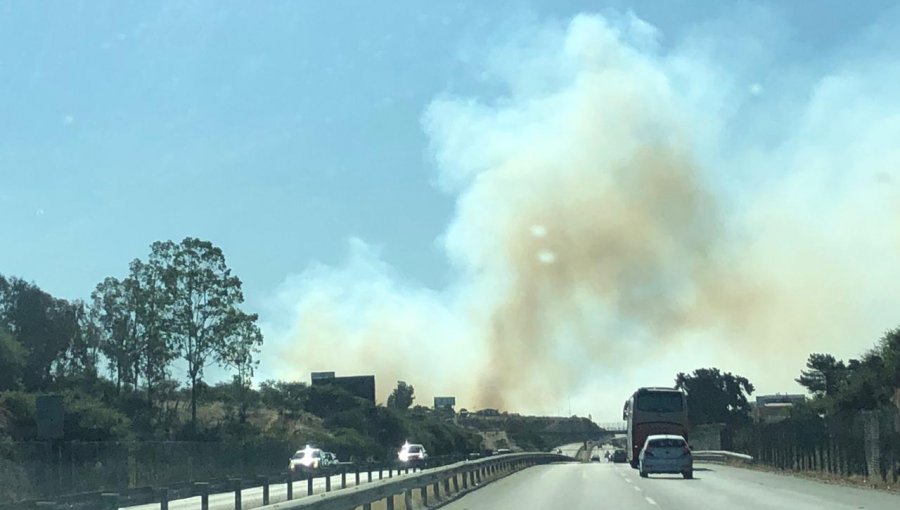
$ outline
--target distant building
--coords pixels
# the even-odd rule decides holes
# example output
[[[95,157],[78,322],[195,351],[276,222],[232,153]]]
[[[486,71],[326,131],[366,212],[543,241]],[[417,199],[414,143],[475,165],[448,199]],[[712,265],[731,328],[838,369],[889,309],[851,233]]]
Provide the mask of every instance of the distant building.
[[[434,409],[451,408],[455,407],[456,403],[455,397],[434,397]]]
[[[311,381],[312,385],[320,385],[329,384],[343,389],[357,397],[375,402],[375,379],[374,375],[336,377],[334,372],[313,372],[311,375]]]
[[[775,394],[773,395],[761,395],[756,397],[756,401],[753,405],[753,420],[760,423],[773,423],[784,420],[790,416],[793,405],[806,402],[806,396],[801,394]]]

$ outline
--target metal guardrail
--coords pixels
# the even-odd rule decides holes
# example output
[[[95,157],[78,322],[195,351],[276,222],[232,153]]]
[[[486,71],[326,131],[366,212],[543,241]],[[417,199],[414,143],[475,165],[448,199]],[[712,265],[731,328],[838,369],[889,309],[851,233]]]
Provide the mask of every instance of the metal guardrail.
[[[727,451],[716,450],[704,451],[698,451],[692,451],[693,458],[695,461],[708,462],[722,462],[731,461],[745,463],[752,463],[754,459],[750,455]]]
[[[394,497],[402,495],[405,503],[404,508],[412,508],[413,491],[418,490],[424,504],[428,505],[428,488],[432,489],[431,493],[434,498],[441,500],[456,496],[474,489],[488,481],[534,465],[558,462],[572,462],[571,457],[550,453],[522,453],[520,454],[508,454],[471,461],[466,461],[398,478],[383,480],[355,487],[300,499],[278,503],[262,507],[266,510],[310,509],[321,510],[348,510],[359,507],[370,510],[372,504],[384,500],[387,510],[394,510]]]

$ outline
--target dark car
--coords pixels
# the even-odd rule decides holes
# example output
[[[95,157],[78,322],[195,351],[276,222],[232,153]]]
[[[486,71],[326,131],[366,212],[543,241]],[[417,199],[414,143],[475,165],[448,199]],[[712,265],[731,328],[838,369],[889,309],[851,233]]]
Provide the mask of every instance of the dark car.
[[[627,462],[627,458],[626,453],[624,449],[618,449],[613,452],[611,457],[611,461],[615,463],[623,463]]]
[[[598,453],[594,453],[591,457],[591,462],[600,462],[600,456]]]

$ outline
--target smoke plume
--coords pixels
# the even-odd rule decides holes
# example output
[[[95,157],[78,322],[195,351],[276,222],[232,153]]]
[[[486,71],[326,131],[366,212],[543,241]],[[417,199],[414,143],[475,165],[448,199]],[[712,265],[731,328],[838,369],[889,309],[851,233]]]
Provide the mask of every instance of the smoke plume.
[[[315,266],[284,283],[279,299],[297,321],[279,335],[281,375],[324,368],[377,374],[382,399],[395,379],[413,383],[421,401],[435,394],[455,394],[464,407],[495,407],[526,412],[560,413],[566,397],[575,397],[578,410],[614,419],[621,402],[636,385],[670,384],[676,372],[713,364],[746,375],[764,391],[796,391],[792,382],[810,351],[831,351],[843,356],[858,353],[900,320],[900,215],[897,164],[900,159],[900,101],[885,66],[856,66],[839,61],[806,82],[761,84],[747,80],[748,70],[717,60],[696,41],[663,52],[654,28],[631,15],[619,20],[587,15],[576,17],[560,31],[544,30],[532,43],[506,46],[487,57],[490,72],[505,82],[507,94],[487,102],[465,97],[439,97],[427,108],[422,119],[445,191],[456,196],[456,211],[441,241],[459,279],[447,289],[433,290],[403,281],[366,242],[351,239],[349,259],[344,267]],[[796,100],[799,88],[809,95]]]

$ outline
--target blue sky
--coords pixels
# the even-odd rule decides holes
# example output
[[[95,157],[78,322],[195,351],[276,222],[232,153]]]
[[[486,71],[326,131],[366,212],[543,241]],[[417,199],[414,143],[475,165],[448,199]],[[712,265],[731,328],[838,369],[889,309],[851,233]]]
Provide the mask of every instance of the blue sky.
[[[1,271],[31,279],[55,294],[70,298],[85,297],[104,276],[122,274],[132,258],[144,256],[151,241],[192,235],[207,238],[222,246],[231,264],[244,281],[251,301],[312,261],[335,262],[342,258],[347,236],[357,236],[384,248],[383,256],[405,276],[438,287],[451,279],[443,254],[434,244],[452,212],[453,199],[434,185],[435,173],[419,118],[430,101],[444,92],[491,97],[496,85],[480,74],[478,55],[466,61],[460,57],[516,31],[521,23],[564,20],[582,11],[631,10],[660,29],[669,42],[748,5],[714,0],[682,2],[216,2],[60,2],[51,9],[38,2],[5,2],[0,9],[0,199],[3,215],[0,231],[7,247],[0,251]],[[814,59],[818,49],[840,45],[877,19],[892,2],[769,2],[794,33],[781,58]],[[756,36],[763,27],[749,26],[747,31]]]
[[[731,2],[705,1],[307,2],[118,2],[2,3],[0,15],[0,272],[30,279],[57,296],[84,299],[105,276],[125,274],[129,260],[145,256],[152,241],[197,236],[219,245],[244,284],[249,309],[260,312],[268,334],[266,375],[303,378],[306,370],[336,367],[277,363],[287,350],[320,345],[308,332],[309,310],[339,300],[341,310],[313,323],[350,342],[373,338],[364,326],[335,326],[334,317],[392,316],[388,329],[417,340],[428,327],[478,337],[471,325],[454,318],[483,300],[486,284],[475,275],[498,261],[471,239],[470,202],[483,205],[469,164],[497,148],[472,138],[474,149],[453,145],[460,134],[502,142],[504,115],[532,119],[531,99],[538,103],[566,89],[567,70],[546,65],[568,36],[606,33],[595,26],[580,32],[571,21],[580,13],[595,13],[628,33],[611,46],[639,54],[629,72],[655,68],[678,97],[673,106],[701,132],[692,143],[705,185],[724,211],[747,208],[749,214],[723,215],[729,238],[754,237],[751,245],[717,247],[723,259],[746,250],[746,274],[767,274],[764,285],[784,296],[804,290],[777,287],[798,268],[760,262],[796,258],[783,241],[814,232],[799,250],[833,257],[819,273],[837,274],[827,287],[837,292],[856,281],[866,304],[889,307],[897,303],[878,278],[862,281],[833,268],[868,267],[861,260],[879,260],[871,219],[884,211],[857,207],[874,197],[864,186],[826,208],[831,216],[821,220],[822,203],[855,177],[891,182],[890,166],[878,161],[842,171],[821,162],[883,146],[896,129],[876,122],[899,106],[862,99],[899,96],[886,64],[896,64],[897,38],[890,35],[899,12],[892,1]],[[844,355],[858,352],[895,317],[881,317],[869,307],[869,315],[851,314],[834,333],[862,330],[863,342],[824,341]],[[712,348],[698,347],[686,365],[675,350],[666,354],[671,370],[713,361],[766,377],[766,363],[745,367]],[[606,371],[599,382],[589,380],[587,366],[567,384],[587,400],[605,384],[631,385],[640,375]],[[784,390],[811,345],[802,343],[765,389]],[[578,345],[563,342],[556,353],[569,363],[595,363]],[[845,242],[826,233],[845,230],[862,237],[853,245],[870,257],[857,259]],[[788,299],[784,308],[799,317],[796,328],[807,327],[821,310],[801,311]],[[365,368],[366,350],[358,350],[338,371]],[[641,320],[609,331],[653,330]],[[456,119],[492,129],[466,131],[453,123]],[[840,154],[832,152],[848,138],[860,142]],[[770,337],[782,339],[797,332],[786,327]],[[401,367],[383,366],[388,381]],[[768,228],[776,215],[786,230]],[[512,138],[527,136],[511,125]],[[484,353],[475,347],[462,360]],[[560,387],[546,397],[559,400]],[[894,274],[896,263],[880,274]]]

